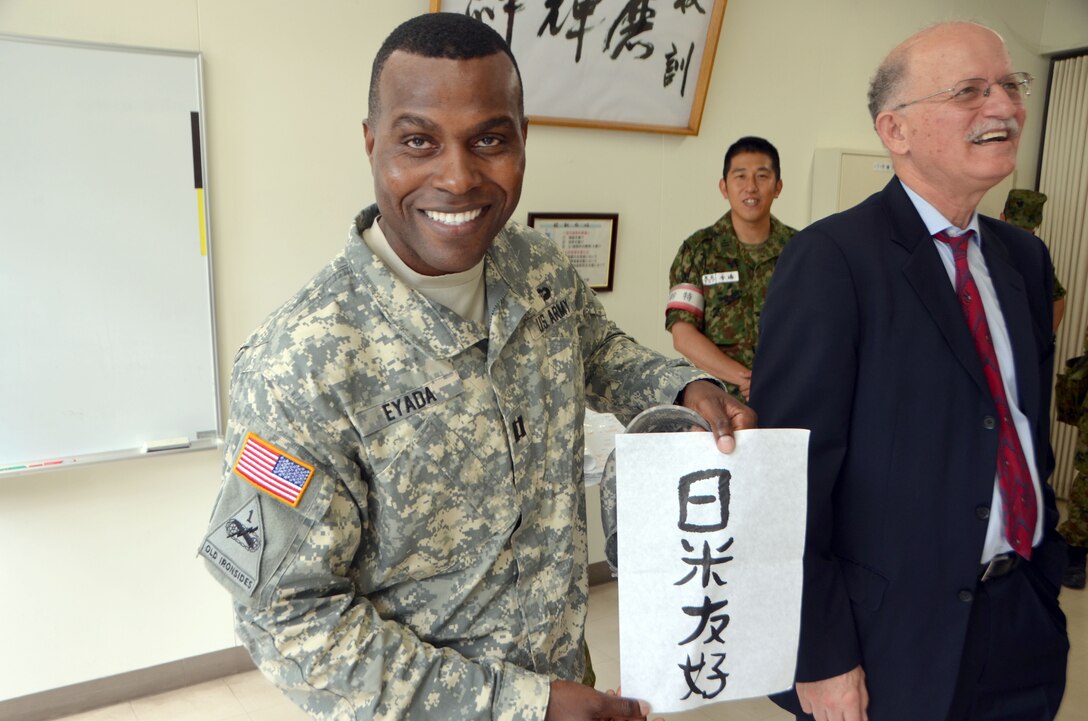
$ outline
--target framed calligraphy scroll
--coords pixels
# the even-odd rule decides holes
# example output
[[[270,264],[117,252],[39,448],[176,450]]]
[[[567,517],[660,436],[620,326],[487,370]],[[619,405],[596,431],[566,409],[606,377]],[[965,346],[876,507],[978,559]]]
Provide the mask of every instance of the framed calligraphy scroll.
[[[613,271],[617,236],[618,214],[574,213],[528,213],[528,224],[543,234],[559,246],[588,285],[596,291],[612,291]]]
[[[483,21],[505,37],[517,59],[524,84],[526,111],[532,122],[550,125],[616,129],[694,135],[698,133],[727,0],[444,0],[431,0],[431,11],[459,12]]]

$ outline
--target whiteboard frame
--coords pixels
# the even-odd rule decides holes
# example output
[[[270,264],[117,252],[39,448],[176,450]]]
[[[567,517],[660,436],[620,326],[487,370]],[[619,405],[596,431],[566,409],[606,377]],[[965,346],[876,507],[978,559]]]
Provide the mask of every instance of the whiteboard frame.
[[[56,455],[18,459],[0,459],[0,478],[63,469],[95,463],[208,449],[221,447],[223,434],[221,394],[215,309],[213,250],[211,227],[211,205],[208,189],[208,150],[204,88],[203,58],[200,52],[82,41],[46,37],[0,33],[0,43],[20,43],[82,50],[182,58],[192,61],[195,74],[195,97],[197,121],[194,125],[199,134],[199,155],[189,152],[194,161],[199,157],[200,186],[192,185],[199,203],[196,227],[201,234],[207,287],[207,339],[210,349],[211,409],[214,414],[214,428],[192,428],[184,445],[177,445],[177,438],[165,439],[148,438],[141,444],[126,444],[122,447],[75,453],[59,450]],[[198,169],[190,165],[194,177]]]

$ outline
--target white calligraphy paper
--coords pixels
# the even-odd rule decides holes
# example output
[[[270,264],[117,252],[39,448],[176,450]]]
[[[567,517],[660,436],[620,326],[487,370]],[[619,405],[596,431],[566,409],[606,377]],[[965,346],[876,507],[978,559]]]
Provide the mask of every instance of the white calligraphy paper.
[[[760,696],[788,689],[793,683],[798,640],[807,491],[807,430],[750,430],[736,432],[737,448],[732,454],[719,453],[709,432],[627,434],[616,436],[621,684],[624,696],[647,700],[656,712],[680,711],[722,701]]]

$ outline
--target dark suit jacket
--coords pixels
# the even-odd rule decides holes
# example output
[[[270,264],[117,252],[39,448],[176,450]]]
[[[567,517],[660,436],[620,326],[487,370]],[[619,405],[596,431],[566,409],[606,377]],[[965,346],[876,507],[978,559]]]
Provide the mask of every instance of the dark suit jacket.
[[[895,178],[883,190],[852,209],[819,221],[795,236],[779,260],[762,314],[751,397],[761,427],[811,428],[804,592],[797,681],[821,680],[863,665],[871,698],[871,719],[944,719],[952,697],[981,556],[994,485],[997,438],[995,407],[954,290],[927,229]],[[980,216],[982,248],[1011,338],[1020,406],[1030,420],[1039,474],[1044,481],[1046,539],[1034,555],[1047,591],[1056,597],[1065,553],[1053,531],[1057,518],[1053,495],[1045,483],[1053,467],[1049,430],[1053,346],[1051,297],[1053,270],[1045,246],[1035,236],[993,219]],[[1032,673],[1054,674],[1052,659],[1020,659]]]

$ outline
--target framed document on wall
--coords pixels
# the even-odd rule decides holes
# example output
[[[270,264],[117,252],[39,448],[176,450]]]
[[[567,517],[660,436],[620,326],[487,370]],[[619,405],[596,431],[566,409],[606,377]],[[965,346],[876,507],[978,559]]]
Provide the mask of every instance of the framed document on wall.
[[[596,291],[611,291],[613,284],[613,271],[617,236],[618,214],[581,213],[528,213],[528,224],[546,236],[560,247],[589,286]]]
[[[532,122],[552,125],[623,129],[694,135],[698,132],[727,0],[431,0],[431,10],[463,13],[495,28],[508,42],[518,62],[524,84],[526,111]]]

